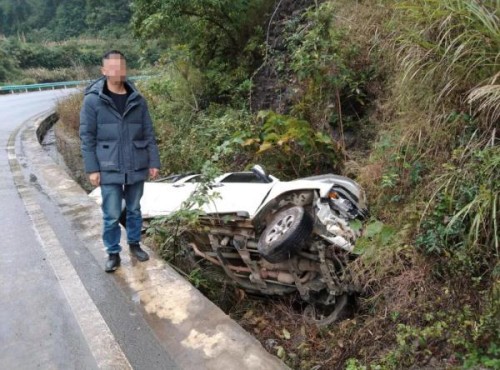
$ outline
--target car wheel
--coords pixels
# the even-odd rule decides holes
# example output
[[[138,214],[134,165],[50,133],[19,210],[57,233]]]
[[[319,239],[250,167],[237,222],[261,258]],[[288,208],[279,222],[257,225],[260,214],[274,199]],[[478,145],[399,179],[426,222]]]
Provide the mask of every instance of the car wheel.
[[[305,211],[303,207],[295,206],[277,213],[259,238],[258,246],[258,250],[263,258],[272,263],[276,263],[284,261],[288,259],[298,251],[299,251],[312,232],[313,228],[313,218]]]
[[[321,309],[313,305],[309,305],[305,308],[304,312],[304,316],[307,322],[317,325],[319,327],[323,327],[329,325],[347,315],[348,307],[348,302],[349,298],[347,294],[344,294],[338,297],[332,311],[326,310],[326,306]]]

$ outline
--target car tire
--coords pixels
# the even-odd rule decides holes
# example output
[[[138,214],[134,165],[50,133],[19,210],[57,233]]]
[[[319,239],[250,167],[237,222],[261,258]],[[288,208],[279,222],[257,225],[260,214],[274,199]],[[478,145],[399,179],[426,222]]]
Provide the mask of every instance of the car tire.
[[[325,314],[321,309],[317,308],[313,305],[309,305],[305,308],[304,313],[305,320],[309,323],[314,324],[318,327],[324,327],[329,325],[336,321],[347,317],[349,309],[349,297],[347,294],[343,294],[337,297],[335,304],[332,311],[325,315]]]
[[[295,206],[281,211],[277,212],[260,237],[258,244],[258,250],[262,257],[269,262],[274,263],[282,262],[288,259],[301,249],[305,242],[312,233],[314,223],[312,217],[305,211],[303,207]]]

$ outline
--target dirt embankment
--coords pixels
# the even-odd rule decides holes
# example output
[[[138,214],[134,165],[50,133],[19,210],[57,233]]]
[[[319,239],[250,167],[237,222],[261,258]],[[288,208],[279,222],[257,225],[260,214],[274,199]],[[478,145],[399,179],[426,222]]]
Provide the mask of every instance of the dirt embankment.
[[[59,120],[53,127],[54,131],[55,139],[57,150],[62,157],[69,172],[70,176],[88,192],[92,190],[92,186],[89,182],[83,166],[83,161],[80,149],[80,140],[76,133],[67,129],[63,123]]]

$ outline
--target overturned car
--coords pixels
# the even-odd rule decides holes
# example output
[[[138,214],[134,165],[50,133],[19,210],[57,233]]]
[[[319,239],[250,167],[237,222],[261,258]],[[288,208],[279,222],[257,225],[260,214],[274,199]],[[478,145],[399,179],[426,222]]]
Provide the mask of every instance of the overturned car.
[[[368,216],[365,193],[357,183],[346,177],[330,174],[310,177],[284,182],[269,174],[259,165],[253,167],[251,172],[236,172],[223,174],[210,183],[211,200],[202,206],[201,227],[193,234],[187,246],[193,254],[221,267],[228,276],[241,287],[250,292],[271,295],[282,295],[297,291],[303,300],[310,304],[318,324],[327,324],[334,321],[346,304],[348,296],[356,291],[349,267],[349,262],[356,257],[353,252],[355,242],[361,231],[361,221]],[[173,176],[146,183],[141,204],[143,217],[146,221],[155,217],[168,215],[179,210],[200,185],[201,174]],[[100,204],[100,189],[96,188],[90,195]]]

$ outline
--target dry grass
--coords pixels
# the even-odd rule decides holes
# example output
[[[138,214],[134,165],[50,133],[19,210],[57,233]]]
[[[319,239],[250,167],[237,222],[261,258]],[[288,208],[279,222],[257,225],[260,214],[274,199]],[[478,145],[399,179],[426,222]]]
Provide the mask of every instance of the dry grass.
[[[340,360],[346,348],[341,337],[334,334],[334,330],[330,328],[319,328],[307,322],[301,314],[300,304],[293,297],[267,302],[260,300],[246,300],[244,305],[240,305],[237,312],[233,312],[232,316],[237,318],[240,325],[255,336],[269,352],[281,358],[293,369],[302,369],[323,368],[334,369],[341,364]],[[353,326],[353,321],[348,320],[337,324],[344,330],[349,331]]]
[[[442,293],[441,287],[430,279],[430,265],[422,260],[410,263],[407,259],[395,256],[400,259],[400,271],[391,273],[381,280],[371,281],[370,294],[360,297],[352,308],[351,314],[342,320],[324,328],[319,328],[307,322],[303,316],[301,304],[292,297],[271,301],[246,299],[233,306],[231,314],[244,328],[255,336],[269,352],[279,356],[293,369],[344,369],[346,361],[350,358],[358,358],[365,364],[379,360],[390,350],[394,348],[398,323],[418,325],[423,321],[419,313],[428,308],[429,303]],[[450,302],[444,301],[442,305],[451,307]]]
[[[476,107],[475,109],[482,114],[485,115],[485,121],[493,123],[500,121],[500,85],[495,83],[500,75],[500,73],[493,78],[491,83],[474,89],[468,94],[468,102],[472,105]]]
[[[437,103],[444,98],[456,95],[463,97],[469,90],[473,95],[475,90],[491,81],[496,79],[500,57],[500,22],[498,11],[500,4],[498,0],[479,1],[467,0],[420,0],[409,2],[401,2],[402,16],[414,24],[407,34],[396,38],[397,48],[405,74],[403,81],[417,79],[433,88],[436,93],[432,95]],[[482,99],[481,110],[498,111],[498,92],[495,99]],[[488,126],[492,125],[496,120],[488,121]],[[491,97],[491,91],[485,94]]]
[[[37,83],[55,82],[66,81],[73,81],[86,80],[98,75],[97,69],[88,69],[81,66],[75,66],[70,68],[59,68],[51,70],[44,68],[33,68],[27,69],[23,71],[23,78],[26,80],[31,80]]]
[[[65,129],[66,132],[72,136],[78,137],[79,129],[79,112],[80,112],[83,100],[83,94],[75,94],[57,104],[57,113],[58,113],[61,126]]]

